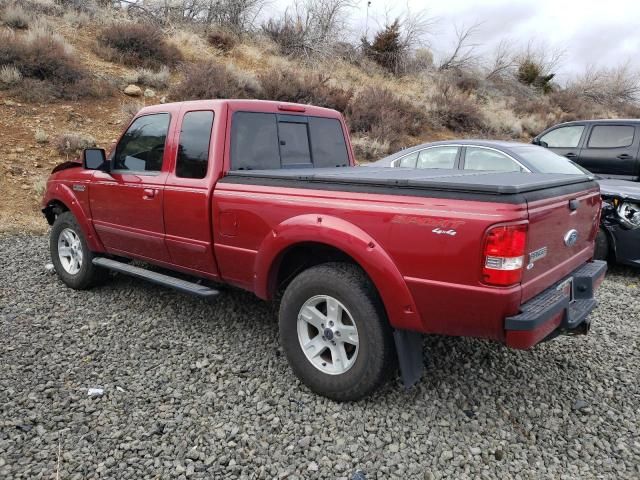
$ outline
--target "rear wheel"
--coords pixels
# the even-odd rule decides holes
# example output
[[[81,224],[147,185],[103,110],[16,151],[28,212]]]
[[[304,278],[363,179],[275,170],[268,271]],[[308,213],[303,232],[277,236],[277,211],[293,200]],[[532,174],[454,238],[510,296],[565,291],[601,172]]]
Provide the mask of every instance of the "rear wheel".
[[[329,263],[309,268],[294,278],[285,291],[281,301],[279,325],[281,342],[290,365],[297,377],[314,392],[339,401],[358,400],[371,393],[393,372],[395,357],[391,333],[382,304],[373,285],[361,269],[355,265],[339,263]]]
[[[71,212],[64,212],[57,216],[50,234],[50,248],[51,258],[58,276],[67,286],[76,289],[86,289],[102,282],[108,277],[108,271],[94,266],[92,262],[94,255],[89,249],[84,235],[75,218]]]
[[[595,247],[594,258],[598,260],[607,260],[609,256],[610,249],[608,236],[604,229],[600,228],[597,234],[595,242]]]

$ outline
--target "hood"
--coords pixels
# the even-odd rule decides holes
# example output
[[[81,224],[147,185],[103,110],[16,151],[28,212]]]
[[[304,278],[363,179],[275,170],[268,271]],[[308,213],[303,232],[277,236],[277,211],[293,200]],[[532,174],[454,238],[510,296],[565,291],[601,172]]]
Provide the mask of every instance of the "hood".
[[[618,198],[622,200],[640,201],[640,182],[636,182],[616,179],[597,179],[600,186],[602,196],[607,197]]]

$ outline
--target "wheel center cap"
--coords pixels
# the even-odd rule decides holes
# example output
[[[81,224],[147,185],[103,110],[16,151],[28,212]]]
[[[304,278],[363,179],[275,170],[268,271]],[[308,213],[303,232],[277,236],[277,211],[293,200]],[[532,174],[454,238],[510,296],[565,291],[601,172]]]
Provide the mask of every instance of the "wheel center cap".
[[[325,328],[324,332],[323,333],[325,338],[330,341],[331,340],[332,340],[334,336],[334,332],[329,328]]]

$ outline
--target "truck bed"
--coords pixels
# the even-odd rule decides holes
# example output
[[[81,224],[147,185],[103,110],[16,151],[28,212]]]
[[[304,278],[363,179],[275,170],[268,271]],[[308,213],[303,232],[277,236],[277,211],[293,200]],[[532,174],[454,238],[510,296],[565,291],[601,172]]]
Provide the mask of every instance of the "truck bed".
[[[595,181],[593,176],[583,175],[550,174],[532,173],[526,175],[516,172],[489,172],[436,169],[406,169],[346,167],[334,168],[263,170],[248,170],[230,171],[222,181],[229,183],[242,183],[336,190],[351,190],[362,191],[368,187],[375,191],[383,188],[386,193],[422,196],[431,192],[453,192],[484,195],[489,197],[514,195],[544,190],[575,186],[579,189],[587,188],[586,183]]]

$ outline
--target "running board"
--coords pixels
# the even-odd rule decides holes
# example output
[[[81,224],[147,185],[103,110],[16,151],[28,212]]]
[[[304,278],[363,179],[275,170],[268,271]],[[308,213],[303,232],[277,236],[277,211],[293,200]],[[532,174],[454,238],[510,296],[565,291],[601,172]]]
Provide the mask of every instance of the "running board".
[[[94,265],[128,275],[139,278],[189,294],[210,298],[217,296],[220,292],[217,290],[197,283],[191,282],[124,263],[102,257],[95,257],[92,262]]]

